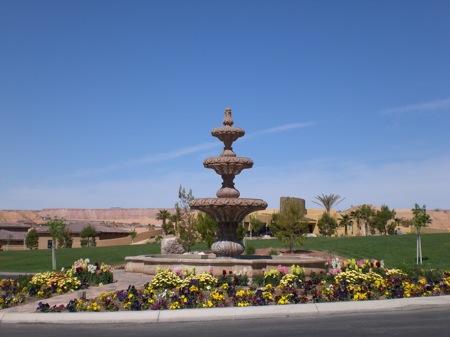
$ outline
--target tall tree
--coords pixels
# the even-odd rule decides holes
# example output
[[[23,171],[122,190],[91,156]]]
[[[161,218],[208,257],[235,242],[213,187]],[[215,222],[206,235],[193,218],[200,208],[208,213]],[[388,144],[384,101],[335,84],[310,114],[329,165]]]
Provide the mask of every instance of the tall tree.
[[[37,249],[38,248],[39,240],[39,236],[37,230],[34,228],[32,228],[27,234],[25,241],[26,247],[31,250]]]
[[[305,211],[297,201],[292,198],[286,198],[282,210],[276,215],[272,217],[272,222],[271,229],[278,239],[285,244],[292,254],[295,244],[302,244],[303,240],[302,234],[306,231],[308,223],[304,219]]]
[[[342,214],[339,222],[339,226],[344,227],[344,230],[345,236],[348,236],[348,227],[353,225],[353,220],[350,214]]]
[[[187,252],[190,252],[192,247],[197,240],[199,235],[196,229],[197,220],[195,213],[191,211],[189,204],[194,198],[192,191],[186,192],[185,188],[180,185],[178,195],[179,201],[175,204],[175,208],[177,216],[179,215],[178,223],[176,226],[176,232],[180,242],[183,246]]]
[[[321,194],[323,195],[317,196],[314,198],[318,200],[313,202],[325,208],[327,214],[330,215],[331,209],[335,206],[342,202],[345,198],[342,197],[336,194],[331,194],[327,195]]]
[[[422,256],[421,235],[421,230],[423,227],[427,227],[429,223],[433,222],[432,221],[430,217],[427,213],[426,210],[426,206],[424,205],[421,207],[416,203],[414,208],[412,210],[413,214],[413,218],[412,219],[417,231],[417,244],[416,246],[417,252],[416,256],[417,260],[417,264],[422,264]]]

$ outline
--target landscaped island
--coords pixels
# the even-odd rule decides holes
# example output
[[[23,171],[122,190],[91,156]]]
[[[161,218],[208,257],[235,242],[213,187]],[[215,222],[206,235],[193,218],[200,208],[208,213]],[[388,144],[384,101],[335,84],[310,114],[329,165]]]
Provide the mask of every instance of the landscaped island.
[[[294,265],[290,268],[280,267],[276,269],[266,270],[263,276],[249,280],[244,270],[236,272],[223,270],[220,277],[211,276],[213,272],[196,274],[195,269],[161,270],[140,290],[131,285],[126,289],[115,292],[102,293],[98,298],[86,299],[76,297],[65,304],[50,306],[43,300],[55,294],[60,294],[86,287],[112,282],[112,268],[104,264],[91,264],[88,259],[82,259],[75,262],[68,271],[41,273],[32,277],[15,280],[0,280],[0,308],[5,308],[33,300],[44,299],[37,305],[37,312],[62,312],[138,310],[152,310],[246,306],[278,305],[317,302],[355,301],[412,297],[450,295],[450,271],[426,270],[417,269],[411,270],[390,269],[385,267],[383,261],[374,260],[330,259],[327,264],[326,272],[306,276],[303,268]]]

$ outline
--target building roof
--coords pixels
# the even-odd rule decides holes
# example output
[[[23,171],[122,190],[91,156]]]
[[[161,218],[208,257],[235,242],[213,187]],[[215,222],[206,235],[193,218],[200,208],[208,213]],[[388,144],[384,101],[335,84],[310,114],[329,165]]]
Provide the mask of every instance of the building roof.
[[[0,222],[0,229],[6,229],[4,230],[14,229],[18,229],[27,230],[32,227],[31,226],[30,224],[18,223],[4,222]]]
[[[106,233],[115,234],[113,233],[120,234],[128,234],[132,231],[131,230],[123,228],[118,228],[105,226],[96,224],[84,223],[68,223],[70,224],[66,224],[66,228],[73,234],[80,234],[83,229],[87,226],[93,226],[96,230],[98,234]],[[42,234],[47,233],[49,233],[49,229],[48,226],[38,226],[40,227],[36,227],[37,232]]]
[[[10,231],[2,229],[0,229],[0,240],[5,241],[11,240],[14,241],[23,241],[25,238],[27,234],[27,232],[20,232]]]

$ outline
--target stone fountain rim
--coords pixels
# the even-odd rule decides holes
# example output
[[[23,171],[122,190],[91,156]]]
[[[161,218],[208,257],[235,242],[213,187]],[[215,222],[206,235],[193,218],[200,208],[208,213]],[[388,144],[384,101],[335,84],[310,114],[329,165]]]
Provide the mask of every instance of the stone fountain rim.
[[[247,207],[251,206],[256,207],[264,207],[264,210],[267,206],[267,202],[261,199],[249,198],[196,198],[190,202],[190,206],[202,206],[206,205],[223,206],[242,206]]]

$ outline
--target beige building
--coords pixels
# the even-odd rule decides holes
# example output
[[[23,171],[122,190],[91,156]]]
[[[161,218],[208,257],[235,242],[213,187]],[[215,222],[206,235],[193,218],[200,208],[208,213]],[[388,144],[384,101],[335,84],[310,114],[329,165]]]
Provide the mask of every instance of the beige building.
[[[23,250],[25,246],[25,239],[28,231],[31,227],[31,224],[17,223],[0,223],[0,250]]]
[[[162,235],[162,229],[146,230],[140,228],[136,230],[136,237],[132,238],[131,234],[135,228],[124,228],[112,227],[96,224],[78,222],[76,223],[69,223],[65,225],[71,234],[73,239],[72,248],[77,248],[81,247],[80,240],[80,234],[83,228],[89,225],[95,227],[97,232],[96,241],[97,247],[124,245],[142,242],[146,242],[152,237]],[[26,250],[25,240],[28,232],[34,227],[39,235],[38,249],[46,249],[50,248],[52,239],[47,225],[34,225],[18,223],[0,223],[0,250]]]
[[[244,225],[249,231],[251,228],[250,217],[254,217],[259,220],[265,223],[268,231],[270,230],[270,226],[272,219],[273,214],[278,213],[280,209],[273,208],[254,212],[247,216],[244,220]],[[305,219],[308,223],[308,233],[319,235],[319,231],[317,225],[317,223],[321,216],[323,215],[324,211],[323,209],[306,209],[306,215]],[[338,220],[341,218],[340,214],[335,210],[331,210],[330,215]],[[348,229],[348,235],[356,235],[356,230],[355,232],[351,226]],[[344,234],[344,228],[339,227],[337,232],[339,236]]]

